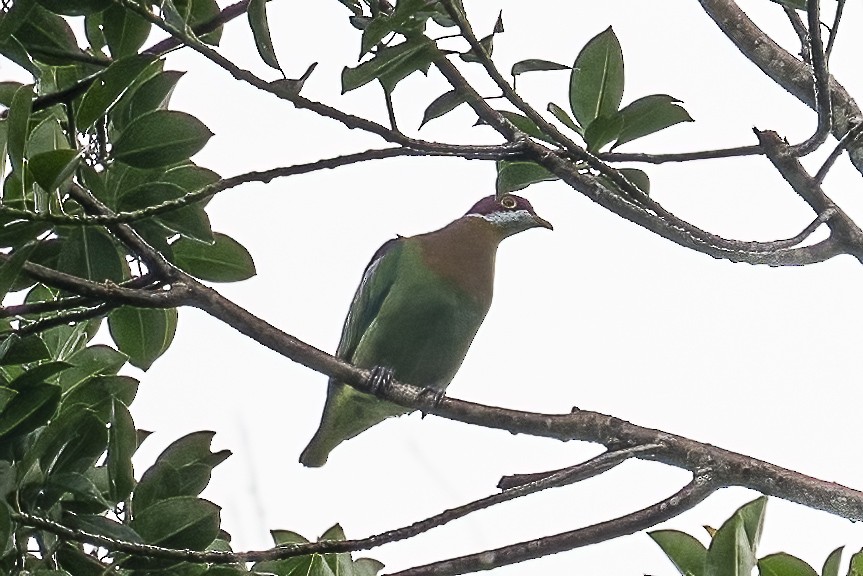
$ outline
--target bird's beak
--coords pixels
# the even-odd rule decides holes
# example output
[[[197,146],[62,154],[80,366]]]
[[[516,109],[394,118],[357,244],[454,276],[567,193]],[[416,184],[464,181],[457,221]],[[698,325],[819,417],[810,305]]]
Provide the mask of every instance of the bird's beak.
[[[532,214],[536,226],[546,228],[553,231],[553,227],[551,223],[535,214]]]

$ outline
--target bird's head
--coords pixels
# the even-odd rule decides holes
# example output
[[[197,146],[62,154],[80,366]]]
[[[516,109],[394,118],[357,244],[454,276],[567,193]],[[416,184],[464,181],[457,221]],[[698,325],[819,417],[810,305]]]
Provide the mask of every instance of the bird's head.
[[[465,217],[474,217],[483,219],[495,227],[505,237],[536,227],[542,227],[553,231],[553,225],[537,215],[529,201],[516,195],[507,194],[500,197],[492,196],[485,197],[479,201],[466,213]]]

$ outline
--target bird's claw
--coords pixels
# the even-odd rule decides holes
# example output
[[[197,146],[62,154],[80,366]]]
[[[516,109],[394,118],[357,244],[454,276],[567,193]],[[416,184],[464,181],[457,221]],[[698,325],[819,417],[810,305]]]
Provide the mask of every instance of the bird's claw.
[[[424,387],[420,392],[418,396],[420,400],[427,396],[432,396],[431,404],[433,408],[438,408],[445,397],[445,392],[446,391],[430,387]],[[422,415],[423,419],[426,415],[426,414],[423,410]]]
[[[369,394],[376,395],[382,390],[389,386],[393,380],[394,374],[393,369],[383,366],[375,366],[372,369],[367,382],[369,389]]]

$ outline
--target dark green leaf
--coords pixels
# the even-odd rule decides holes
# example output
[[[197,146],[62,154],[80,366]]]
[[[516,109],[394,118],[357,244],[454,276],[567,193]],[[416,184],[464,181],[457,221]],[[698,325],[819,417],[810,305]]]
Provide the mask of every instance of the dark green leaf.
[[[108,317],[108,324],[111,335],[119,350],[129,356],[129,363],[143,370],[149,369],[153,362],[167,350],[171,343],[175,334],[178,316],[176,309],[148,309],[123,306],[112,311]]]
[[[12,547],[11,536],[13,532],[14,528],[11,516],[11,510],[3,498],[0,502],[0,556],[5,556]]]
[[[165,110],[157,110],[139,117],[127,126],[115,144],[113,151],[114,159],[138,168],[156,168],[182,162],[202,149],[213,134],[200,120],[184,112]]]
[[[107,446],[108,434],[105,424],[92,412],[86,409],[66,411],[52,421],[40,435],[30,453],[38,457],[41,469],[47,474],[82,473],[94,465],[104,452]]]
[[[377,560],[369,558],[359,558],[353,562],[353,568],[354,576],[376,576],[385,566],[384,564]]]
[[[617,112],[622,98],[624,86],[624,69],[622,51],[618,40],[611,26],[589,41],[580,52],[575,61],[570,78],[569,96],[571,109],[576,120],[582,126],[587,126],[598,116],[611,116]]]
[[[479,41],[481,47],[486,56],[489,57],[493,54],[493,40],[494,34],[490,34]],[[479,55],[472,49],[459,55],[462,60],[466,62],[479,62],[480,60]]]
[[[642,170],[630,168],[622,168],[618,170],[628,180],[646,194],[650,194],[650,183],[648,175]]]
[[[394,31],[405,31],[406,28],[415,29],[425,21],[425,16],[420,22],[416,21],[417,13],[428,5],[428,0],[399,0],[392,14],[379,13],[368,24],[363,31],[361,42],[361,48],[360,57],[368,52],[389,34]]]
[[[641,98],[631,103],[620,110],[620,114],[623,118],[623,127],[615,145],[612,149],[622,144],[661,130],[681,122],[689,122],[693,121],[685,109],[677,105],[679,101],[668,95],[656,94]]]
[[[508,111],[497,111],[517,128],[529,136],[533,137],[546,142],[554,144],[553,139],[548,135],[542,132],[536,124],[529,118],[520,114]]]
[[[11,389],[4,386],[0,386],[0,414],[6,406],[18,393],[17,391]]]
[[[51,379],[58,374],[70,368],[70,363],[56,361],[43,363],[33,367],[27,370],[16,377],[7,384],[8,388],[18,391],[24,390],[33,386],[44,383]]]
[[[38,244],[35,243],[26,245],[10,254],[7,260],[0,267],[0,300],[4,299],[12,287],[19,274],[35,249]]]
[[[66,395],[94,376],[111,376],[117,373],[123,366],[127,359],[126,355],[108,346],[100,344],[86,347],[72,354],[67,361],[74,366],[65,370],[59,377],[59,383]]]
[[[752,570],[757,563],[754,551],[749,542],[741,515],[736,513],[715,532],[708,549],[705,566],[705,576],[751,576]]]
[[[127,266],[113,240],[98,228],[91,226],[84,226],[70,229],[64,240],[58,263],[59,270],[82,278],[99,282],[109,281],[120,282],[127,276]]]
[[[831,552],[826,559],[822,568],[821,576],[839,576],[839,567],[841,560],[841,558],[844,547],[840,546]]]
[[[67,517],[64,523],[72,527],[92,533],[110,537],[119,540],[137,543],[144,543],[144,539],[133,528],[110,519],[103,516],[89,515],[75,515]]]
[[[599,151],[602,147],[616,139],[623,128],[623,118],[620,114],[616,113],[611,116],[601,116],[594,118],[586,128],[583,135],[589,151],[595,153]]]
[[[91,410],[104,422],[110,422],[115,412],[114,407],[115,402],[119,402],[129,406],[137,394],[138,381],[130,376],[107,375],[91,377],[65,394],[60,408],[61,412],[71,408],[77,409],[84,408]]]
[[[155,220],[167,228],[181,234],[186,237],[203,242],[211,243],[214,239],[209,219],[200,201],[163,212],[155,216]],[[178,199],[186,195],[186,190],[176,184],[165,182],[152,182],[124,191],[117,206],[121,212],[131,212],[158,205],[166,201]]]
[[[166,547],[202,550],[214,541],[219,532],[220,516],[220,508],[209,501],[192,497],[176,497],[158,502],[136,514],[130,525],[147,543]]]
[[[252,569],[257,574],[274,574],[278,576],[334,576],[328,566],[323,560],[320,555],[308,555],[278,560],[263,561],[255,564]],[[329,571],[329,574],[318,575],[316,571],[323,569]]]
[[[166,108],[176,85],[185,72],[171,70],[158,73],[145,81],[131,93],[127,92],[123,100],[118,104],[116,113],[112,115],[112,123],[121,131],[133,120],[149,112]]]
[[[250,27],[252,31],[258,52],[264,62],[269,66],[277,70],[281,71],[277,56],[274,50],[269,28],[266,11],[266,0],[251,0],[247,11]]]
[[[220,13],[220,9],[216,0],[182,0],[175,3],[183,6],[182,11],[188,11],[186,18],[187,25],[194,29],[204,23],[209,22]],[[213,30],[206,33],[200,34],[199,39],[206,43],[217,46],[220,42],[224,26],[220,25]]]
[[[55,13],[70,16],[78,16],[85,15],[103,10],[111,4],[111,0],[37,0],[43,7]]]
[[[703,576],[707,550],[703,544],[689,534],[674,530],[659,530],[647,533],[662,549],[675,566],[682,576]]]
[[[115,60],[137,53],[149,36],[151,23],[120,4],[113,3],[103,13],[103,32],[111,54]]]
[[[536,71],[559,70],[569,69],[569,66],[550,61],[539,59],[527,59],[518,62],[513,65],[511,71],[511,75],[515,77],[516,76],[528,72]]]
[[[740,507],[735,513],[742,519],[744,528],[748,541],[753,553],[756,552],[761,535],[764,519],[767,500],[767,496],[762,496]]]
[[[270,533],[275,545],[300,544],[304,544],[310,541],[296,532],[285,530],[271,530]]]
[[[7,437],[30,432],[45,424],[54,412],[60,400],[60,387],[46,384],[38,384],[18,393],[6,406],[0,415],[0,437]]]
[[[372,59],[365,62],[354,68],[344,68],[342,72],[342,93],[353,90],[378,78],[389,93],[401,79],[418,70],[427,71],[434,57],[433,46],[427,38],[417,36],[397,45],[384,48],[378,51]]]
[[[565,110],[556,104],[550,102],[547,107],[548,111],[552,113],[558,120],[571,129],[581,135],[583,134],[583,128],[576,124]]]
[[[125,501],[131,494],[135,484],[134,473],[132,463],[132,456],[137,448],[137,440],[134,422],[126,405],[122,401],[114,400],[108,444],[108,448],[106,464],[108,471],[110,490],[110,496],[113,501]]]
[[[425,110],[420,127],[432,119],[439,117],[449,112],[466,101],[466,96],[462,93],[456,90],[451,90],[436,98]]]
[[[764,557],[758,560],[759,576],[818,576],[816,571],[804,561],[787,553],[776,553]]]
[[[12,4],[11,8],[0,18],[0,42],[6,42],[10,35],[15,33],[20,26],[27,18],[30,12],[35,5],[35,0],[18,0]]]
[[[36,181],[45,191],[52,192],[58,188],[72,176],[79,164],[82,153],[72,149],[57,149],[35,155],[30,160],[28,164],[29,170]]]
[[[147,55],[136,55],[116,60],[102,73],[97,76],[84,95],[76,113],[77,128],[82,131],[86,130],[111,109],[131,86],[138,77],[153,62],[153,56]]]
[[[195,241],[181,238],[172,245],[176,263],[183,270],[200,279],[215,282],[233,282],[247,279],[255,275],[256,271],[252,257],[244,247],[227,235],[216,233],[214,237],[214,243],[210,245]]]
[[[0,354],[0,365],[14,365],[34,362],[50,358],[52,354],[38,334],[34,334],[20,338],[17,335],[13,334],[7,337],[10,341],[8,346],[6,346],[6,341],[1,345],[2,351]]]
[[[558,178],[543,167],[533,162],[525,161],[498,161],[496,164],[497,168],[496,189],[497,194],[507,193],[517,191],[537,182],[553,180]]]
[[[77,44],[76,38],[71,28],[65,19],[37,5],[29,12],[25,21],[20,24],[14,36],[35,60],[51,65],[61,66],[68,65],[69,61],[68,57],[62,56],[56,56],[57,53],[75,56],[82,53]],[[40,74],[44,80],[44,76]]]
[[[28,134],[28,125],[32,107],[33,93],[31,85],[26,85],[19,88],[15,93],[8,114],[8,153],[13,170],[22,174],[24,152]]]

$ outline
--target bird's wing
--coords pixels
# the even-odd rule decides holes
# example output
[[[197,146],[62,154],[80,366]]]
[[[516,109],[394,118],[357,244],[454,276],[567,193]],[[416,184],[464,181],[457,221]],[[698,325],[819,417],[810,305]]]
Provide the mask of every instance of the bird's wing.
[[[341,338],[337,349],[336,356],[341,359],[350,360],[364,333],[376,316],[383,302],[390,290],[396,278],[396,264],[402,248],[404,238],[400,237],[389,240],[376,251],[364,272],[362,279],[353,299],[343,327]]]

